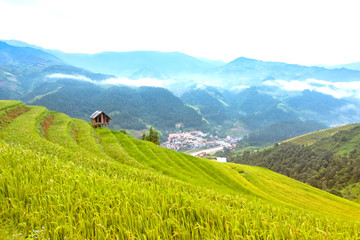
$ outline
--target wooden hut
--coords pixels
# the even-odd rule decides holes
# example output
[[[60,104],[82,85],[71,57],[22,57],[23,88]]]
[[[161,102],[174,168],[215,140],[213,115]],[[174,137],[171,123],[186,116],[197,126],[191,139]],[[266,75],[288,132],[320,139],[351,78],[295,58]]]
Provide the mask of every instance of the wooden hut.
[[[104,126],[108,126],[110,123],[111,118],[103,112],[98,110],[97,109],[90,117],[91,121],[94,128],[100,126],[100,127]]]

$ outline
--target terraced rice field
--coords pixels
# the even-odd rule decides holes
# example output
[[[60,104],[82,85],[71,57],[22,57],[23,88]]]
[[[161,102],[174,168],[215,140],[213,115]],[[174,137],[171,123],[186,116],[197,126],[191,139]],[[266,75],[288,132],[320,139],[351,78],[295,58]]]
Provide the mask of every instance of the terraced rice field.
[[[119,132],[103,128],[94,129],[86,122],[36,106],[24,106],[21,102],[9,101],[0,101],[0,153],[0,239],[265,239],[360,239],[360,205],[335,196],[262,168],[223,163],[198,158],[159,147],[149,142],[141,141]],[[8,113],[15,110],[17,114],[10,118]]]

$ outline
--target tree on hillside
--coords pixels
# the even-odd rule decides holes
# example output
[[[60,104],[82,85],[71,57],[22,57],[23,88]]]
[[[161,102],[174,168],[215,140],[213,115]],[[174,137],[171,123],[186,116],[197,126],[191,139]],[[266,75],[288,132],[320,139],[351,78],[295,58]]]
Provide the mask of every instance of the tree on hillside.
[[[155,143],[156,145],[160,145],[159,134],[159,132],[154,130],[153,129],[152,125],[149,129],[148,133],[143,132],[143,134],[141,138],[143,140],[149,141]]]

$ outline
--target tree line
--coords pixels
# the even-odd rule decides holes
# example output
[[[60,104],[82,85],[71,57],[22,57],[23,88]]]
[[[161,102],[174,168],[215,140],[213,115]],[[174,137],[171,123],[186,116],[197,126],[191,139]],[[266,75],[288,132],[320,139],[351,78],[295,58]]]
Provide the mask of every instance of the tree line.
[[[154,128],[151,126],[148,131],[148,133],[143,132],[143,134],[141,138],[141,140],[144,140],[152,142],[157,145],[160,145],[160,141],[159,132],[152,129]]]
[[[297,180],[339,196],[358,201],[360,200],[359,189],[353,189],[360,187],[360,151],[355,148],[347,154],[343,155],[339,155],[331,150],[314,146],[304,146],[291,143],[274,144],[275,147],[252,153],[246,150],[243,154],[228,156],[228,161],[244,164],[264,167]]]

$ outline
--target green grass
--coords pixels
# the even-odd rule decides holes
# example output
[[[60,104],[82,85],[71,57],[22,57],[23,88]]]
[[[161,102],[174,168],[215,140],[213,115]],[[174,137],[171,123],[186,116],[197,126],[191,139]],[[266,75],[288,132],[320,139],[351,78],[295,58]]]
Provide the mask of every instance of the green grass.
[[[0,111],[5,111],[11,108],[22,105],[24,104],[20,101],[6,100],[1,100],[0,103]]]
[[[265,169],[243,165],[227,164],[199,158],[159,147],[151,143],[138,140],[124,134],[104,128],[94,129],[86,122],[38,107],[32,106],[30,110],[15,118],[0,131],[0,239],[78,239],[360,239],[360,205],[335,196]],[[45,131],[41,129],[41,122],[50,115],[54,116],[50,127]],[[7,104],[0,101],[0,109]]]
[[[293,138],[283,141],[286,142],[290,142],[302,145],[310,145],[318,141],[323,138],[331,136],[334,134],[335,134],[340,131],[349,129],[360,124],[348,124],[350,125],[346,125],[338,127],[320,130],[303,135]]]

